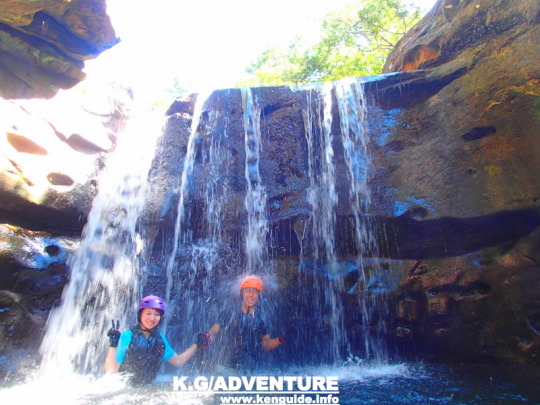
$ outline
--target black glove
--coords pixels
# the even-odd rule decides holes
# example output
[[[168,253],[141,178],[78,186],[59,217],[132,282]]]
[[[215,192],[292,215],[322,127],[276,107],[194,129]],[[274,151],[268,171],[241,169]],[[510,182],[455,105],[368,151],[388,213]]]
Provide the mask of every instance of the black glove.
[[[120,337],[121,334],[119,330],[119,320],[117,320],[116,326],[115,328],[115,323],[113,319],[112,322],[112,327],[107,333],[107,335],[109,339],[109,346],[112,347],[117,347]]]
[[[198,348],[203,349],[207,349],[210,344],[211,335],[207,332],[203,332],[205,333],[200,333],[198,334],[196,344]]]
[[[293,335],[296,333],[296,328],[293,326],[288,326],[278,334],[278,338],[281,343],[284,344],[291,340]]]

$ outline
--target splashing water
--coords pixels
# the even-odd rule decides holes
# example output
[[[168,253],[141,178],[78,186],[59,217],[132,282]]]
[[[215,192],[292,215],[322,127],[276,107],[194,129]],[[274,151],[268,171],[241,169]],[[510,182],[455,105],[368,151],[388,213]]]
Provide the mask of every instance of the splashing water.
[[[113,319],[118,319],[123,327],[127,324],[126,309],[134,308],[139,293],[141,276],[138,259],[145,249],[145,243],[137,228],[137,222],[142,211],[146,190],[146,180],[152,156],[146,152],[154,149],[155,140],[161,131],[161,118],[135,114],[134,118],[128,123],[127,133],[120,137],[116,150],[110,154],[106,167],[99,177],[99,193],[95,198],[84,229],[80,246],[70,262],[71,272],[70,282],[64,289],[61,306],[53,311],[48,319],[47,330],[40,349],[43,356],[41,370],[43,374],[53,373],[57,377],[75,372],[95,373],[103,367],[106,340],[104,336]],[[137,116],[145,118],[138,121]]]

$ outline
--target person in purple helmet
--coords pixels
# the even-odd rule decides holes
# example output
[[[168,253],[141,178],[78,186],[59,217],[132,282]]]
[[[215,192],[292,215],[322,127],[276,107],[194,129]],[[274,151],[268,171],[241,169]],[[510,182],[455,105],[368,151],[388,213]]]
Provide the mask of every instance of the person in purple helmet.
[[[205,348],[208,344],[208,338],[203,334],[199,334],[197,341],[184,352],[178,355],[172,348],[164,335],[158,332],[158,326],[165,312],[165,302],[159,297],[151,295],[142,299],[139,304],[138,317],[138,324],[131,329],[120,333],[118,324],[110,329],[107,334],[109,338],[109,348],[105,362],[104,369],[106,373],[114,373],[119,372],[129,375],[129,383],[136,386],[148,384],[155,380],[162,363],[167,362],[174,366],[179,367],[191,359],[198,347]]]

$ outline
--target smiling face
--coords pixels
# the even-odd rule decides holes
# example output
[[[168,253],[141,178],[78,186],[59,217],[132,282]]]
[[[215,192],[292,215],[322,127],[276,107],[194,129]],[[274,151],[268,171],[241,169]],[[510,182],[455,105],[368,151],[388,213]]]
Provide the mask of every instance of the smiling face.
[[[246,310],[253,307],[258,303],[259,295],[259,290],[255,288],[247,287],[249,288],[243,288],[241,292],[242,293],[243,307]]]
[[[142,310],[140,317],[140,322],[142,326],[142,329],[150,330],[156,327],[159,323],[161,319],[161,314],[158,310],[151,308],[146,308]]]

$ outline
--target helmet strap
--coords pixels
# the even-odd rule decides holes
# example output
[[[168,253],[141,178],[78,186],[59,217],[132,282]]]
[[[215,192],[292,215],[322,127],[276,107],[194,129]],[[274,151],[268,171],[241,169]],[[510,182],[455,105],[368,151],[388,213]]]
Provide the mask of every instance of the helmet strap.
[[[146,332],[150,334],[151,336],[156,334],[157,333],[157,329],[159,325],[155,325],[157,326],[151,329],[147,329],[142,326],[142,323],[140,323],[138,329],[142,332]]]

